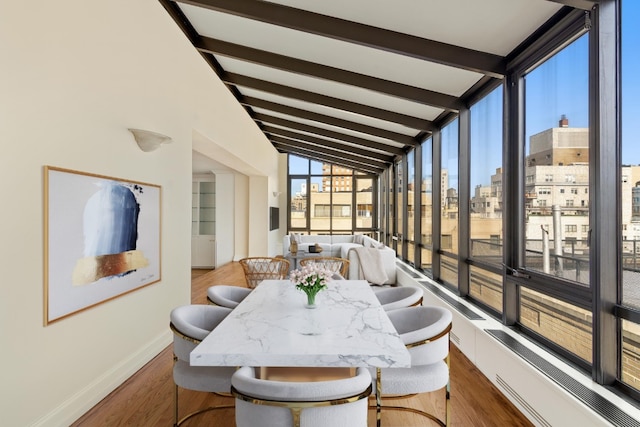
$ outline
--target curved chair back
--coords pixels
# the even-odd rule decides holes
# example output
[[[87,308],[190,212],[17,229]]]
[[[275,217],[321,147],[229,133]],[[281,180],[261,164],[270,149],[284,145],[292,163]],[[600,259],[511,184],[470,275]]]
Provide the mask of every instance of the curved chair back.
[[[288,278],[289,268],[290,265],[288,260],[284,258],[260,257],[250,257],[242,259],[239,261],[243,269],[248,287],[252,289],[256,287],[261,281],[270,279],[277,280]]]
[[[411,354],[411,362],[412,366],[432,364],[445,359],[449,353],[449,333],[452,323],[452,315],[450,311],[444,308],[432,306],[420,306],[394,310],[387,313],[391,321]]]
[[[399,287],[385,288],[375,291],[376,296],[380,302],[385,311],[387,311],[414,306],[421,305],[423,298],[423,291],[421,288],[410,286],[397,286]]]
[[[432,392],[441,389],[445,390],[445,415],[443,421],[431,413],[413,408],[402,406],[383,405],[378,398],[376,402],[377,415],[379,419],[381,409],[402,411],[416,413],[437,422],[442,427],[448,426],[451,418],[449,374],[449,334],[452,324],[452,315],[450,311],[444,308],[429,306],[418,306],[398,309],[387,312],[390,319],[411,354],[411,368],[382,369],[381,376],[381,382],[382,392],[388,395],[409,395]]]
[[[191,366],[189,362],[190,353],[231,311],[231,309],[209,305],[192,304],[178,307],[171,311],[170,318],[170,326],[174,336],[174,364],[173,368],[174,392],[174,426],[179,426],[185,421],[203,412],[220,409],[233,408],[233,405],[226,405],[212,406],[194,411],[179,420],[178,395],[178,387],[190,390],[205,392],[229,392],[231,384],[231,377],[236,369],[232,367],[211,367]]]
[[[174,334],[174,353],[177,358],[184,361],[189,362],[189,354],[232,310],[228,308],[211,306],[211,305],[192,304],[180,306],[172,310],[170,314],[170,327]]]
[[[305,258],[299,261],[299,265],[303,267],[310,264],[317,264],[322,265],[322,267],[334,273],[338,273],[342,278],[346,278],[348,273],[349,265],[349,260],[337,257],[311,257],[309,258]]]
[[[254,368],[244,367],[234,373],[232,380],[232,393],[236,398],[236,427],[252,427],[256,426],[267,427],[323,427],[327,426],[340,427],[367,427],[368,398],[372,391],[372,382],[368,369],[358,368],[355,376],[349,378],[325,381],[295,382],[264,380],[256,377]]]
[[[219,306],[233,309],[234,308],[251,293],[251,289],[249,289],[237,286],[225,285],[217,285],[207,288],[207,298],[210,303]]]

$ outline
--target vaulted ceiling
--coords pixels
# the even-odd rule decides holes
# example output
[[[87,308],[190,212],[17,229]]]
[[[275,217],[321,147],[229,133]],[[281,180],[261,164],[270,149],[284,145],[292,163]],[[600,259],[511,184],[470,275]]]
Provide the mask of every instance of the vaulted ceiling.
[[[449,121],[481,94],[501,83],[511,60],[551,24],[578,10],[589,10],[597,1],[590,0],[270,0],[159,0],[218,76],[228,87],[278,151],[347,167],[363,172],[378,174],[388,167],[394,159],[425,139],[431,132]]]

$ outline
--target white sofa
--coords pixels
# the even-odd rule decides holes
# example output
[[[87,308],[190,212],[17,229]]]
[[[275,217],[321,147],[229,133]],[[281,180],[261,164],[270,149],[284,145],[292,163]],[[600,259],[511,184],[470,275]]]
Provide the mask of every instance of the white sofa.
[[[323,249],[322,256],[330,256],[348,259],[350,263],[349,268],[348,279],[355,280],[364,278],[357,252],[351,249],[360,247],[375,248],[380,250],[379,254],[381,258],[382,266],[388,278],[384,283],[386,285],[396,285],[396,251],[379,242],[374,239],[364,235],[312,235],[296,234],[296,238],[298,242],[298,253],[303,252],[309,252],[309,246],[313,246],[317,244]],[[283,239],[283,254],[285,257],[290,255],[290,247],[292,235],[285,235]]]

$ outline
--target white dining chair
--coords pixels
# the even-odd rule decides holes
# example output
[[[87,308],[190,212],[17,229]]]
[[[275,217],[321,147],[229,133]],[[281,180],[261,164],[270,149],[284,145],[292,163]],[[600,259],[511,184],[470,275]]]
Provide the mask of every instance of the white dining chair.
[[[412,306],[421,305],[423,298],[423,291],[421,288],[410,286],[397,286],[399,287],[383,288],[375,291],[375,294],[385,311],[408,307]]]
[[[251,293],[252,289],[229,285],[217,285],[207,288],[207,299],[209,303],[219,306],[233,309],[234,308]]]
[[[231,386],[231,378],[236,369],[232,367],[211,367],[191,366],[189,361],[191,351],[230,313],[232,309],[210,305],[195,304],[180,306],[172,310],[170,314],[170,328],[174,334],[173,349],[174,355],[173,378],[175,384],[174,391],[174,426],[178,426],[187,420],[206,411],[219,409],[234,408],[233,404],[207,407],[190,413],[179,419],[178,394],[178,387],[185,389],[204,392],[229,393]]]
[[[255,368],[242,367],[232,376],[232,393],[236,398],[236,427],[327,427],[367,427],[368,396],[372,393],[372,382],[370,374],[366,368],[358,368],[354,377],[323,381],[278,381],[257,378]]]
[[[411,354],[411,368],[386,368],[380,369],[381,381],[381,395],[383,399],[387,396],[397,397],[437,391],[444,388],[445,392],[445,415],[443,421],[435,415],[415,408],[382,404],[379,400],[376,405],[378,418],[381,410],[397,410],[419,414],[436,422],[441,426],[448,426],[451,418],[450,414],[449,355],[450,346],[449,335],[452,325],[452,313],[445,308],[428,306],[417,306],[388,311],[388,316]],[[372,375],[376,376],[376,371],[372,369]]]

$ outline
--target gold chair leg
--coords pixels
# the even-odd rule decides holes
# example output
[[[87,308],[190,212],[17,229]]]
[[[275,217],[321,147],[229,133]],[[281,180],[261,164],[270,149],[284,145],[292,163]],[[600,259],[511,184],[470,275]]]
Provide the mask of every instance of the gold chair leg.
[[[376,368],[376,426],[379,427],[381,426],[381,392],[382,394],[381,385],[381,368]]]
[[[176,427],[179,425],[178,422],[178,387],[175,383],[174,386],[174,427]]]
[[[290,410],[292,415],[293,423],[293,427],[300,427],[301,423],[301,414],[302,408],[298,407],[291,407]]]

